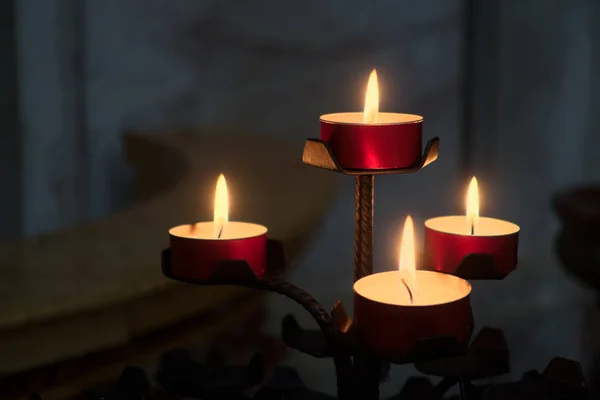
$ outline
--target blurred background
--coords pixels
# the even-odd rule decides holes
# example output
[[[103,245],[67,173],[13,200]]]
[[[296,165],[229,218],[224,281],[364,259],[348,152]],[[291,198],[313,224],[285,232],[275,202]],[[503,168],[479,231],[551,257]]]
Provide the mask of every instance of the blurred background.
[[[0,303],[4,304],[0,338],[5,338],[3,382],[25,390],[64,387],[58,377],[45,381],[39,377],[71,360],[82,371],[79,357],[124,346],[137,338],[205,313],[202,307],[130,330],[135,308],[155,316],[190,302],[183,288],[160,275],[160,251],[167,246],[167,227],[195,219],[208,214],[212,191],[184,191],[195,180],[211,188],[221,165],[233,175],[233,219],[243,216],[264,223],[274,220],[276,237],[296,245],[288,278],[329,306],[339,299],[352,308],[353,179],[300,165],[304,138],[319,136],[319,114],[362,110],[368,74],[378,68],[382,110],[424,115],[424,138],[441,137],[440,159],[416,175],[377,177],[375,184],[375,264],[378,271],[395,268],[402,220],[411,213],[418,228],[429,217],[462,212],[468,179],[475,174],[480,182],[481,214],[513,221],[521,226],[519,269],[502,282],[479,282],[474,286],[473,305],[477,325],[503,328],[510,346],[514,378],[530,368],[543,368],[554,355],[577,359],[590,368],[593,345],[586,338],[596,322],[593,293],[564,273],[552,247],[560,225],[550,206],[556,192],[600,180],[600,136],[597,132],[600,102],[600,3],[593,0],[459,0],[386,1],[174,0],[7,0],[0,3],[1,100],[0,105],[0,237],[6,241],[0,248]],[[280,361],[295,366],[309,387],[334,393],[333,365],[289,350]],[[293,311],[304,326],[312,324],[294,304],[268,297],[255,308],[263,313],[262,331],[277,338],[281,316]],[[99,378],[94,378],[96,361],[86,364],[89,374],[70,392],[56,389],[56,398],[117,377],[121,368],[135,361],[115,355]],[[211,343],[215,335],[177,342],[169,333],[170,342],[158,340],[143,363],[151,368],[165,348]],[[382,392],[395,392],[411,369],[397,367]],[[75,345],[87,329],[105,338],[124,328],[118,338]],[[108,318],[119,314],[117,325],[89,317],[91,313]],[[140,286],[117,287],[123,275]],[[31,343],[43,343],[28,356],[16,349],[31,348]],[[193,300],[218,305],[222,299]],[[236,203],[247,207],[236,214]],[[155,300],[163,291],[171,296]]]

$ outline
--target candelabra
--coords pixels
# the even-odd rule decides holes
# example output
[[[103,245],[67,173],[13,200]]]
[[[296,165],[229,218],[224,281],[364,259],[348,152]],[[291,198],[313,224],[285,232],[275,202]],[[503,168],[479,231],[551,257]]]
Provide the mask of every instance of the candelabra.
[[[336,302],[330,313],[308,293],[281,278],[285,263],[284,250],[279,242],[268,239],[266,271],[259,275],[244,260],[222,260],[212,271],[210,277],[198,279],[178,276],[172,270],[171,249],[163,250],[162,261],[164,276],[195,285],[236,285],[280,294],[300,304],[318,324],[319,330],[302,329],[292,316],[286,317],[282,324],[282,339],[289,347],[318,358],[331,358],[335,364],[338,399],[379,399],[379,384],[384,379],[390,364],[413,363],[419,372],[443,379],[435,386],[425,378],[413,378],[406,383],[402,391],[395,399],[415,398],[428,399],[442,399],[452,387],[458,386],[460,399],[499,399],[544,398],[552,399],[583,398],[586,391],[585,382],[579,363],[561,358],[554,358],[540,375],[536,370],[525,373],[520,381],[501,384],[476,385],[475,381],[509,372],[509,355],[503,333],[498,329],[482,328],[473,340],[460,343],[452,336],[427,337],[420,340],[405,355],[383,354],[365,346],[357,336],[353,319],[349,317],[340,301]],[[408,168],[384,169],[348,169],[341,166],[325,140],[309,139],[305,144],[303,159],[305,164],[355,177],[354,277],[356,281],[373,273],[373,226],[374,180],[376,175],[415,173],[436,160],[439,152],[439,139],[435,138],[429,141],[419,162]],[[210,399],[225,398],[249,398],[242,394],[242,390],[256,384],[262,376],[260,359],[256,358],[243,370],[214,369],[198,364],[180,354],[164,362],[157,379],[169,393]],[[468,280],[485,279],[500,279],[506,275],[499,271],[493,258],[487,254],[467,254],[453,274]],[[285,390],[279,389],[278,397],[274,397],[274,389],[266,388],[255,393],[252,398],[284,398]],[[331,398],[311,391],[303,387],[304,398]],[[401,321],[389,321],[390,324],[411,324],[411,320]]]
[[[378,400],[380,383],[385,380],[391,364],[412,363],[420,373],[440,379],[435,386],[428,377],[413,377],[406,381],[400,393],[389,400],[450,400],[584,399],[589,392],[579,363],[559,357],[552,359],[541,374],[536,370],[526,371],[518,381],[492,384],[479,381],[509,372],[509,353],[502,330],[484,327],[473,338],[474,322],[469,301],[470,285],[464,297],[426,309],[418,306],[405,308],[392,305],[392,314],[380,311],[391,308],[360,296],[355,283],[355,318],[350,318],[341,302],[337,301],[329,312],[308,293],[283,279],[285,256],[281,242],[265,238],[266,229],[258,225],[237,223],[237,230],[252,233],[241,239],[221,240],[223,226],[214,233],[202,231],[191,237],[186,231],[213,227],[213,223],[204,223],[200,228],[180,226],[171,230],[171,247],[162,252],[162,272],[168,278],[199,286],[234,285],[283,295],[301,305],[317,323],[319,330],[303,329],[290,314],[282,321],[282,340],[287,346],[317,358],[331,358],[335,366],[338,399]],[[226,399],[272,400],[277,399],[333,399],[333,397],[307,389],[293,368],[278,367],[270,381],[265,383],[265,361],[257,354],[247,366],[229,366],[209,361],[203,364],[196,361],[184,350],[175,350],[163,355],[155,379],[161,390],[152,392],[152,385],[143,369],[127,367],[113,388],[85,397],[95,400],[121,400],[170,399],[174,396],[209,400]],[[375,175],[416,173],[437,159],[439,150],[439,138],[429,141],[420,159],[407,168],[348,168],[341,165],[327,140],[306,140],[303,156],[305,164],[355,177],[354,281],[368,279],[373,272],[373,216]],[[502,279],[516,267],[516,236],[514,232],[482,240],[474,236],[472,228],[465,247],[463,239],[454,237],[448,242],[439,233],[430,232],[437,246],[462,260],[456,266],[439,257],[442,262],[424,266],[438,272],[445,282],[450,274],[458,280]],[[388,334],[377,343],[378,336],[371,334],[370,329],[381,335],[381,315],[387,317],[385,323],[398,337]],[[573,265],[572,258],[568,258],[563,233],[558,252]],[[452,334],[423,335],[432,331]],[[42,400],[41,396],[34,394],[29,399]],[[457,394],[448,395],[452,388],[458,388]],[[352,160],[352,154],[346,153],[346,160]]]
[[[307,165],[355,177],[354,254],[354,316],[350,318],[341,302],[337,301],[329,312],[307,292],[284,280],[285,258],[281,243],[267,239],[267,227],[240,221],[229,221],[227,186],[224,175],[218,177],[213,221],[195,222],[170,229],[170,248],[162,252],[162,271],[167,278],[199,286],[234,285],[280,294],[300,304],[317,323],[319,330],[303,329],[291,315],[282,322],[282,340],[289,347],[318,358],[331,358],[335,366],[338,399],[378,400],[380,396],[380,384],[386,377],[391,364],[412,363],[421,373],[442,379],[436,386],[427,378],[410,378],[395,399],[447,399],[449,390],[458,386],[458,397],[463,400],[580,399],[586,395],[586,385],[579,363],[561,358],[554,358],[541,374],[534,370],[525,373],[519,381],[500,384],[483,384],[477,381],[509,372],[509,356],[505,338],[500,330],[484,327],[473,338],[474,320],[470,303],[471,281],[486,279],[500,280],[516,269],[520,227],[507,221],[479,216],[477,180],[473,178],[469,187],[466,215],[437,217],[425,221],[425,246],[423,268],[415,270],[413,218],[407,218],[402,242],[400,270],[373,274],[373,240],[374,182],[377,175],[415,173],[438,159],[439,138],[430,139],[422,152],[422,115],[379,112],[377,74],[373,69],[367,87],[364,112],[324,114],[320,117],[321,138],[306,140],[302,160]],[[310,390],[300,383],[295,373],[289,369],[278,369],[273,380],[265,384],[263,360],[257,355],[247,367],[229,367],[214,363],[198,364],[184,352],[176,351],[164,356],[155,380],[170,395],[211,399],[327,399],[331,397]],[[148,394],[145,374],[129,369],[114,390],[101,399],[143,399]]]

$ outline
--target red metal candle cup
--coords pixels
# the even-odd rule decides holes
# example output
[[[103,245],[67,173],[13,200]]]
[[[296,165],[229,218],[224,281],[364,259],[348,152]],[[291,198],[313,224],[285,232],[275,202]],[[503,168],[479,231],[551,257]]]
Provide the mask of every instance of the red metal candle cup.
[[[429,219],[425,223],[425,239],[424,266],[429,269],[450,273],[454,273],[461,262],[468,254],[487,254],[492,257],[497,272],[502,275],[506,275],[516,269],[517,261],[519,225],[493,218],[480,217],[473,234],[470,234],[470,228],[466,216],[446,216]]]
[[[361,345],[381,355],[396,358],[405,358],[421,340],[441,336],[454,337],[460,345],[469,340],[472,329],[472,323],[470,307],[470,298],[471,286],[467,281],[451,275],[430,271],[416,271],[418,281],[413,289],[414,304],[411,304],[406,288],[402,285],[400,271],[393,271],[370,275],[361,279],[354,284],[355,324],[358,339]]]
[[[205,280],[209,279],[214,270],[221,261],[245,260],[257,276],[261,276],[265,272],[267,256],[266,245],[267,241],[266,236],[267,228],[260,225],[242,222],[228,222],[220,239],[216,237],[213,230],[214,222],[201,222],[201,223],[177,226],[169,230],[171,250],[171,271],[176,277],[183,278]]]
[[[321,139],[327,142],[333,155],[342,167],[349,169],[385,169],[410,167],[420,162],[422,150],[422,117],[417,115],[393,113],[378,113],[378,123],[363,123],[363,113],[355,112],[352,113],[342,113],[328,114],[320,116],[321,132]]]

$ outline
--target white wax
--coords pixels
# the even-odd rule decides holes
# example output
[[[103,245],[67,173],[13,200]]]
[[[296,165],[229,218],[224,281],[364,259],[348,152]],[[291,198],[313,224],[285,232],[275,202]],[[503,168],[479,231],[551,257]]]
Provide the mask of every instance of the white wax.
[[[413,297],[413,303],[411,303],[409,294],[402,282],[403,275],[397,270],[369,275],[361,279],[354,284],[354,291],[361,296],[380,303],[407,306],[427,306],[447,303],[461,299],[470,294],[471,286],[467,281],[451,275],[430,271],[416,271],[416,285],[411,286]]]
[[[171,235],[185,238],[205,240],[231,240],[248,238],[260,236],[267,233],[267,228],[264,226],[256,224],[243,222],[229,221],[223,230],[220,238],[217,238],[214,233],[214,222],[201,222],[194,224],[181,225],[170,229],[169,232]]]
[[[371,125],[380,125],[403,124],[415,123],[423,121],[423,117],[418,115],[397,113],[390,113],[382,112],[378,113],[378,121],[374,123],[367,123],[363,122],[363,112],[350,112],[346,113],[337,113],[322,115],[319,120],[323,122],[342,124]]]
[[[475,228],[474,235],[470,235],[470,227],[465,214],[461,216],[446,216],[433,218],[426,221],[425,226],[433,230],[449,234],[472,236],[492,237],[497,236],[501,236],[514,234],[520,231],[520,227],[513,223],[507,221],[486,217],[479,217],[478,223]]]

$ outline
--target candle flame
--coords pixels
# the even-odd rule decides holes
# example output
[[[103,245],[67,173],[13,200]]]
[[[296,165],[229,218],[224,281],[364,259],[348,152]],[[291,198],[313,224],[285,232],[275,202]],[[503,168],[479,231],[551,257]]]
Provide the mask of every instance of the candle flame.
[[[217,181],[216,186],[214,208],[214,234],[216,238],[222,237],[228,222],[228,210],[229,206],[227,185],[226,180],[223,174],[220,174]]]
[[[363,118],[364,123],[378,123],[379,103],[379,95],[377,73],[374,68],[370,75],[368,82],[366,93],[364,109]]]
[[[477,226],[479,221],[479,204],[478,183],[476,177],[473,177],[470,183],[468,190],[466,202],[466,212],[467,218],[468,230],[471,235],[474,235]]]
[[[414,227],[412,216],[407,216],[404,226],[403,233],[401,241],[399,259],[399,268],[402,279],[402,283],[406,286],[412,301],[413,294],[416,286],[416,261],[415,250]],[[411,287],[414,289],[411,291]]]

